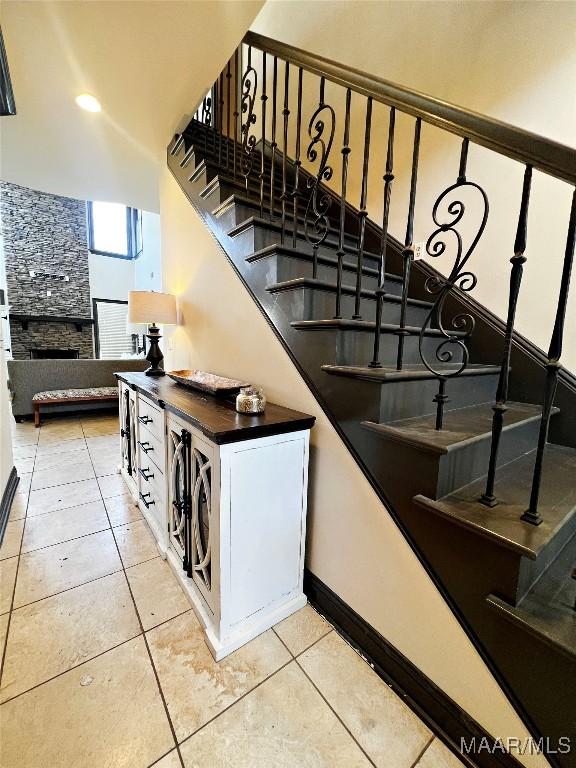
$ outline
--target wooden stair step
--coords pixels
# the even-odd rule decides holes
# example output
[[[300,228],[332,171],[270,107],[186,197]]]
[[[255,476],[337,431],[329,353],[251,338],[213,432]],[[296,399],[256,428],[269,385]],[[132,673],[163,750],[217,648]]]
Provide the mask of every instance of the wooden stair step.
[[[532,451],[499,469],[496,476],[495,495],[500,501],[495,507],[489,508],[478,501],[485,489],[485,478],[481,478],[438,500],[434,500],[422,495],[414,496],[414,502],[425,510],[433,512],[521,554],[533,560],[549,545],[557,534],[566,526],[576,526],[576,482],[576,449],[548,443],[544,457],[539,510],[543,521],[541,525],[534,526],[520,519],[528,506],[536,451]]]
[[[391,440],[412,445],[423,450],[441,454],[445,454],[482,440],[489,440],[491,436],[493,413],[493,403],[486,403],[453,410],[445,410],[443,427],[440,431],[435,428],[436,414],[415,417],[385,424],[373,422],[363,422],[363,426]],[[542,407],[531,404],[508,402],[503,431],[507,431],[521,425],[540,420]]]
[[[266,290],[272,293],[276,293],[303,288],[314,290],[319,290],[332,293],[337,293],[337,283],[316,278],[306,277],[299,277],[291,280],[275,283],[267,286]],[[407,303],[411,306],[429,309],[433,306],[432,303],[417,299],[408,298]],[[362,298],[376,301],[376,292],[367,289],[361,289]],[[385,297],[385,301],[393,303],[402,303],[402,298],[398,295],[387,293]],[[343,284],[342,287],[342,294],[355,295],[356,291],[356,286]]]
[[[278,244],[272,244],[256,251],[245,259],[249,264],[275,255],[312,262],[312,255],[308,250],[307,252],[284,245]],[[328,256],[322,253],[318,253],[318,264],[337,268],[338,260],[336,256]],[[379,278],[379,269],[375,267],[364,264],[362,271],[364,276]],[[385,279],[389,282],[394,282],[401,285],[403,281],[401,276],[397,274],[386,272]],[[344,272],[352,272],[356,273],[357,269],[356,264],[344,259],[343,266]],[[375,259],[380,257],[374,254]],[[356,252],[352,255],[356,256]]]
[[[376,322],[364,320],[340,319],[327,319],[325,320],[307,320],[295,321],[291,323],[292,327],[299,330],[318,331],[329,331],[333,330],[365,332],[366,333],[374,333]],[[381,333],[386,334],[397,334],[400,330],[400,325],[394,324],[382,323],[380,327]],[[404,330],[408,336],[417,336],[421,333],[421,328],[416,326],[405,326]],[[444,336],[439,329],[427,328],[424,334],[427,337],[439,337]],[[455,336],[462,337],[466,336],[466,331],[452,331],[451,334]]]
[[[505,619],[512,622],[543,640],[547,644],[574,659],[576,655],[576,580],[573,576],[576,560],[576,535],[566,545],[555,561],[541,577],[517,606],[513,606],[496,595],[491,594],[487,598],[487,604]]]
[[[322,365],[322,370],[331,375],[339,376],[377,382],[398,381],[410,381],[434,379],[438,378],[422,364],[418,365],[412,364],[400,371],[395,368],[386,367],[374,368],[366,366],[346,366]],[[500,366],[494,365],[469,364],[459,375],[459,377],[476,376],[498,375],[500,371]],[[439,364],[437,369],[442,371],[447,375],[454,371],[455,367],[448,364],[444,365]]]

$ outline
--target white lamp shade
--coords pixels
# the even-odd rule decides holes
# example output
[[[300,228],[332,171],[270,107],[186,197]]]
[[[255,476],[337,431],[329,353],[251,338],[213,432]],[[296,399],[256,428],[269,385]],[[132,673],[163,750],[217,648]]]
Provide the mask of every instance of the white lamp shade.
[[[170,294],[150,291],[129,291],[128,298],[128,323],[165,324],[177,324],[176,298]]]

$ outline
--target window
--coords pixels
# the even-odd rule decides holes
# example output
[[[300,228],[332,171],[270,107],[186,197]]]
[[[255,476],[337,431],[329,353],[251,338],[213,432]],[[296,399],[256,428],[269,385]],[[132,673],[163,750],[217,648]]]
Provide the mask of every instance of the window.
[[[96,357],[100,359],[116,359],[128,356],[134,356],[137,352],[136,348],[135,337],[127,331],[127,316],[128,306],[127,302],[102,299],[93,299],[93,309],[95,336]]]
[[[137,210],[117,203],[99,202],[87,202],[88,245],[92,252],[119,258],[130,259],[137,258],[141,250],[140,216]]]

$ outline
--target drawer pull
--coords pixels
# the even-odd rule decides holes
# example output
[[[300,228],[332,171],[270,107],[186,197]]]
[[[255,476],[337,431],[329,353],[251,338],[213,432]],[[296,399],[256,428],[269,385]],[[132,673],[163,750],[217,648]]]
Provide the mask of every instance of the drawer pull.
[[[139,445],[142,450],[147,454],[149,452],[154,450],[153,446],[150,445],[149,441],[147,441],[143,442],[139,441]]]
[[[145,425],[149,423],[152,423],[153,419],[146,415],[142,416],[139,416],[138,418],[141,423]]]
[[[148,501],[147,502],[146,497],[152,496],[150,492],[143,494],[140,492],[139,496],[147,508],[155,504],[155,501]]]
[[[144,469],[140,467],[139,472],[146,481],[147,481],[154,477],[154,473],[150,472],[149,468]],[[145,473],[148,472],[148,474]]]

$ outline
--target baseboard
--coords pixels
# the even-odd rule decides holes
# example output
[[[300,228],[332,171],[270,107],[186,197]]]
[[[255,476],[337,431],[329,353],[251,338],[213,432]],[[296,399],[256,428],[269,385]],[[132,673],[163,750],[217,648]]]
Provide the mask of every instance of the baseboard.
[[[9,476],[0,503],[0,546],[2,543],[11,508],[19,479],[16,468],[13,466]]]
[[[420,670],[392,645],[315,575],[306,568],[304,582],[304,590],[311,604],[330,621],[369,662],[377,673],[453,752],[467,765],[476,768],[520,768],[520,763],[511,755],[497,752],[492,754],[485,750],[468,755],[460,753],[461,738],[469,745],[474,738],[476,745],[494,743],[494,737],[486,732],[477,722]]]

